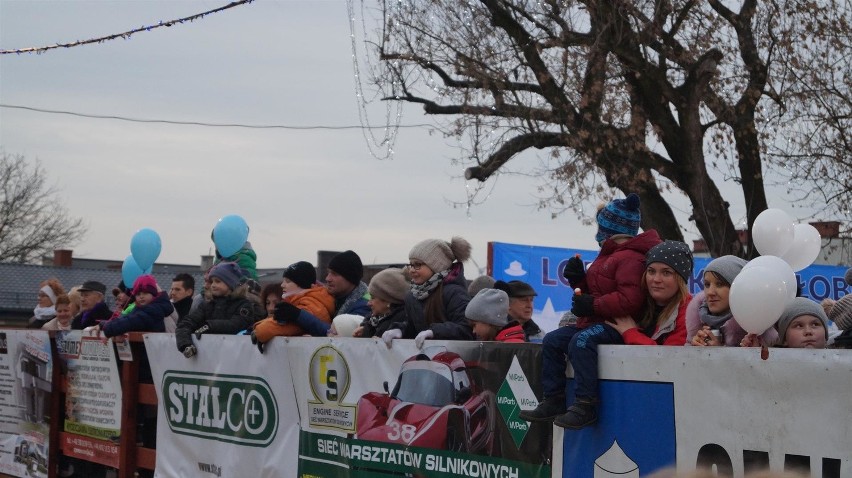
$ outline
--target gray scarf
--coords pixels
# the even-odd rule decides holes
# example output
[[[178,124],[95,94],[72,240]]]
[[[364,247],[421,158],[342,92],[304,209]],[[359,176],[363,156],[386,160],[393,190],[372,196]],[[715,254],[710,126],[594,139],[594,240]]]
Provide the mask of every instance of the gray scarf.
[[[443,281],[451,269],[447,269],[433,274],[427,281],[420,285],[412,283],[410,289],[413,296],[419,300],[423,300],[427,298],[433,290],[437,288]]]
[[[699,306],[698,311],[701,322],[709,326],[713,329],[720,329],[727,321],[733,317],[730,310],[726,313],[722,315],[711,315],[705,299]]]

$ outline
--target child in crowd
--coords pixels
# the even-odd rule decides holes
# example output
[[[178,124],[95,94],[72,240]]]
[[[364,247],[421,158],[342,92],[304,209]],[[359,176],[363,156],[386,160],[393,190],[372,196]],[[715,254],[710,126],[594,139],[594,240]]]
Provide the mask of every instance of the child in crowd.
[[[334,317],[334,318],[328,332],[328,336],[333,337],[353,337],[354,332],[358,329],[365,317],[355,314],[341,314]]]
[[[828,319],[822,307],[812,300],[804,297],[796,297],[788,303],[774,327],[777,332],[777,341],[773,345],[777,347],[794,348],[814,348],[818,349],[825,348],[828,340]],[[763,345],[759,337],[754,334],[747,334],[741,341],[740,346],[747,347],[754,347]]]
[[[646,268],[642,278],[641,286],[648,296],[642,318],[637,322],[631,316],[616,317],[614,326],[621,334],[626,345],[658,345],[683,346],[686,338],[686,329],[685,316],[687,307],[692,298],[687,285],[693,269],[693,257],[689,248],[685,243],[677,241],[666,241],[653,247],[646,255]]]
[[[370,299],[368,303],[372,312],[370,317],[363,319],[358,329],[352,334],[356,337],[381,337],[390,327],[394,322],[406,322],[404,305],[405,298],[409,290],[409,282],[403,270],[398,268],[388,268],[377,273],[370,281],[368,288]]]
[[[71,322],[73,318],[71,303],[70,298],[65,294],[61,294],[56,298],[55,305],[56,316],[42,326],[42,330],[71,330]]]
[[[260,299],[266,310],[267,314],[267,318],[273,317],[275,306],[281,302],[284,292],[281,284],[274,283],[265,285],[263,288],[260,295]]]
[[[316,271],[312,263],[301,261],[290,265],[284,272],[281,286],[283,290],[282,301],[276,306],[272,317],[264,319],[256,324],[252,333],[252,340],[262,353],[264,344],[276,336],[300,336],[306,333],[296,322],[301,310],[306,311],[324,323],[331,324],[331,319],[335,306],[334,299],[325,287],[316,283]]]
[[[174,308],[165,291],[161,291],[154,277],[147,274],[142,274],[134,282],[131,294],[135,299],[135,306],[132,311],[113,319],[101,323],[96,327],[107,337],[118,336],[132,331],[141,332],[165,332],[165,318],[174,312]]]
[[[747,263],[744,259],[730,255],[726,255],[713,260],[706,266],[703,279],[704,290],[698,293],[692,301],[686,311],[687,343],[696,346],[739,346],[747,332],[738,324],[731,311],[729,300],[731,284]],[[775,343],[778,333],[771,327],[759,337],[764,345]]]
[[[830,343],[832,347],[839,348],[852,349],[852,294],[847,294],[836,301],[831,299],[826,299],[822,301],[822,306],[828,317],[836,326],[840,330],[839,334],[831,338]],[[850,276],[849,271],[846,276]]]
[[[256,297],[248,294],[243,272],[237,264],[232,262],[222,262],[213,267],[208,273],[211,298],[203,303],[195,310],[178,320],[175,334],[177,349],[188,358],[194,356],[198,351],[190,336],[194,333],[200,338],[202,333],[235,334],[251,328],[254,323],[265,316],[265,311]]]
[[[534,410],[521,411],[519,417],[524,420],[537,422],[554,420],[555,424],[564,428],[579,429],[597,421],[598,394],[598,365],[597,346],[607,344],[623,344],[623,339],[611,321],[616,317],[638,317],[646,299],[640,284],[645,268],[645,257],[647,252],[661,241],[656,231],[650,230],[638,234],[641,218],[638,195],[631,193],[624,199],[613,200],[597,212],[598,231],[595,239],[601,244],[601,252],[585,272],[581,258],[575,256],[568,260],[563,275],[580,293],[574,296],[571,312],[578,317],[576,324],[559,328],[546,334],[542,343],[542,381],[544,398]],[[568,359],[574,369],[575,399],[570,407],[566,407],[567,380],[565,374]]]
[[[476,340],[485,341],[494,341],[512,343],[525,343],[524,329],[516,320],[509,321],[509,296],[504,290],[489,288],[483,288],[470,301],[466,307],[465,314],[471,325]]]
[[[57,279],[54,278],[42,281],[39,285],[39,290],[37,294],[38,300],[36,307],[34,309],[34,316],[28,321],[28,328],[42,328],[45,324],[56,316],[55,301],[59,295],[65,294],[64,286]]]
[[[122,279],[117,286],[112,291],[113,297],[114,295],[115,305],[114,310],[110,320],[114,319],[124,314],[130,313],[135,305],[132,295],[128,291],[126,285]]]
[[[465,315],[465,309],[470,299],[467,289],[462,262],[470,258],[471,246],[468,241],[460,237],[453,237],[450,242],[437,239],[427,239],[416,244],[410,251],[408,270],[411,280],[410,290],[405,299],[406,322],[394,322],[382,336],[383,341],[390,347],[393,340],[399,338],[414,339],[417,347],[421,349],[426,339],[459,340],[472,340],[473,335]]]

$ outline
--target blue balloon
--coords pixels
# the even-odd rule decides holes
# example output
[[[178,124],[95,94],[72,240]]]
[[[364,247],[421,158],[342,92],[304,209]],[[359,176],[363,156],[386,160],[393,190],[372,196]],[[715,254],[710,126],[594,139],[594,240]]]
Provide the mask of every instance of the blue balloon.
[[[150,269],[161,252],[161,239],[157,232],[149,228],[143,228],[136,232],[132,238],[130,246],[132,256],[138,266],[142,269]],[[129,287],[133,284],[124,283]]]
[[[128,289],[132,288],[135,281],[138,277],[146,272],[137,264],[132,255],[128,255],[122,265],[122,279],[125,285]]]
[[[214,228],[213,233],[213,240],[219,253],[223,257],[230,257],[241,249],[247,240],[249,232],[249,228],[244,219],[238,215],[227,215],[220,219]]]

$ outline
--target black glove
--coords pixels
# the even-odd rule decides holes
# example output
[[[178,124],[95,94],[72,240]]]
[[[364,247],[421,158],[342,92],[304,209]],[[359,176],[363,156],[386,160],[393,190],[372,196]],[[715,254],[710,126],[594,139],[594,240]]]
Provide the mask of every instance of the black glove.
[[[571,285],[574,286],[584,279],[586,275],[584,264],[581,258],[575,256],[570,258],[567,262],[563,272],[563,277],[568,280]]]
[[[182,351],[183,355],[187,358],[191,358],[197,354],[197,348],[193,345],[189,345],[185,347],[184,347]]]
[[[573,296],[573,302],[571,312],[578,317],[589,317],[594,315],[594,309],[593,305],[594,301],[594,296],[587,294],[582,294]]]
[[[282,324],[296,321],[300,313],[300,309],[287,302],[280,302],[275,307],[273,315],[275,321]]]
[[[255,331],[252,331],[250,335],[252,343],[256,345],[261,354],[264,352],[264,343],[258,340],[256,336]]]
[[[202,334],[209,330],[209,328],[210,328],[208,324],[205,324],[194,331],[197,340],[201,339]]]

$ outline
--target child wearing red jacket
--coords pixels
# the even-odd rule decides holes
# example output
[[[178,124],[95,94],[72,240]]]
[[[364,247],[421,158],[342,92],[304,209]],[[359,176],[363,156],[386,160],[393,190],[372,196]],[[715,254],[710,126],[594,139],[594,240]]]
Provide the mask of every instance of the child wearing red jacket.
[[[537,422],[554,420],[554,424],[563,428],[580,429],[597,421],[598,393],[598,365],[597,346],[607,344],[624,344],[622,337],[611,321],[616,317],[638,317],[645,300],[645,294],[640,285],[645,268],[645,254],[661,241],[656,231],[650,230],[638,234],[641,218],[638,195],[631,193],[624,199],[613,200],[597,212],[598,231],[596,238],[602,250],[586,272],[580,257],[568,259],[563,275],[578,292],[574,297],[571,312],[578,317],[576,325],[561,327],[547,334],[542,341],[542,381],[544,398],[535,409],[522,411],[519,415],[521,419]],[[569,359],[574,370],[575,400],[567,407],[566,396],[567,381],[565,372]]]
[[[469,302],[465,310],[465,316],[471,325],[473,334],[478,341],[495,341],[511,343],[521,343],[525,342],[523,329],[519,323],[513,320],[509,321],[508,313],[509,309],[509,296],[504,290],[486,288],[480,290]]]

